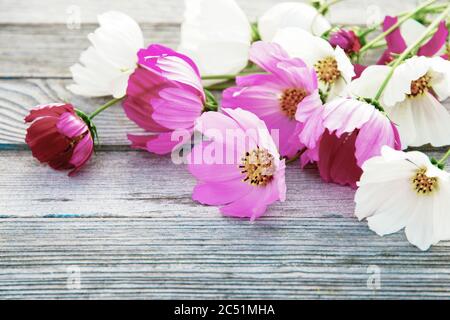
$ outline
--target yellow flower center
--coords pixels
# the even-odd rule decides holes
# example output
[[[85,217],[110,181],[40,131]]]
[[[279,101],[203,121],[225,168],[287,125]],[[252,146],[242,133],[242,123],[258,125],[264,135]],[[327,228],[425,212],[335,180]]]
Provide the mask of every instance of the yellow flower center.
[[[242,173],[246,175],[245,179],[243,181],[255,186],[264,186],[273,180],[273,178],[275,171],[274,157],[265,149],[258,147],[250,152],[246,152],[245,156],[242,158],[240,168]]]
[[[304,89],[296,88],[290,88],[285,90],[284,91],[282,96],[280,99],[280,104],[282,111],[286,114],[289,119],[294,120],[298,105],[307,95],[307,93]]]
[[[333,57],[327,57],[323,59],[318,61],[314,66],[315,69],[317,73],[319,80],[327,84],[331,84],[335,82],[341,75],[341,73],[338,68],[338,64],[335,58]]]
[[[418,194],[422,194],[426,195],[430,194],[435,190],[436,190],[438,186],[438,182],[437,178],[433,177],[429,177],[426,175],[427,169],[425,168],[421,168],[423,169],[418,170],[412,181],[415,190]]]
[[[431,89],[431,83],[430,85],[431,80],[431,76],[427,74],[423,76],[416,80],[411,82],[411,94],[408,95],[411,97],[417,97],[417,96],[425,94],[427,92]]]

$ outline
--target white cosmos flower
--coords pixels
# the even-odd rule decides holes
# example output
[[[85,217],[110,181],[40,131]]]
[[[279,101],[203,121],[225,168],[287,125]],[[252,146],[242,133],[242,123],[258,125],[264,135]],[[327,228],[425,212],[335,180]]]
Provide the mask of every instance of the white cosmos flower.
[[[391,120],[398,125],[403,147],[414,146],[421,146],[429,143],[435,146],[441,146],[450,145],[450,114],[440,102],[448,98],[450,94],[450,62],[438,57],[429,58],[425,57],[414,57],[407,60],[396,69],[381,98],[381,102]],[[362,73],[361,77],[353,81],[349,87],[350,91],[356,95],[373,98],[390,71],[390,66],[370,66]]]
[[[407,153],[400,151],[396,151],[386,146],[382,150],[382,155],[368,160],[363,166],[363,172],[355,198],[356,206],[355,213],[359,220],[367,218],[369,228],[381,236],[394,233],[404,228],[408,241],[422,250],[426,250],[432,245],[437,244],[440,240],[450,240],[450,174],[432,165],[429,159],[425,154],[416,151]]]
[[[280,44],[288,53],[291,57],[300,58],[306,62],[309,66],[314,67],[317,73],[320,84],[322,90],[327,90],[328,86],[330,88],[329,99],[340,95],[345,96],[347,93],[347,86],[351,81],[355,74],[353,65],[343,50],[339,46],[334,49],[327,41],[319,37],[313,35],[299,28],[288,27],[278,31],[273,40],[273,42]]]
[[[234,0],[185,0],[185,8],[184,20],[181,27],[181,41],[178,50],[192,58],[199,67],[202,76],[229,74],[236,74],[246,67],[248,63],[249,51],[252,39],[252,33],[250,24],[246,16]]]
[[[93,97],[107,96],[111,95],[117,98],[125,96],[129,76],[131,75],[137,66],[138,57],[137,53],[144,45],[144,41],[141,29],[137,23],[131,18],[123,13],[111,11],[98,16],[100,27],[87,36],[92,45],[80,55],[80,62],[74,65],[70,69],[75,83],[68,86],[69,90],[79,95]]]
[[[313,7],[308,4],[296,2],[282,2],[272,7],[261,16],[258,21],[258,30],[262,40],[269,42],[273,40],[278,30],[288,27],[296,27],[302,29],[315,35],[320,36],[331,28],[331,25],[324,16],[323,16]]]

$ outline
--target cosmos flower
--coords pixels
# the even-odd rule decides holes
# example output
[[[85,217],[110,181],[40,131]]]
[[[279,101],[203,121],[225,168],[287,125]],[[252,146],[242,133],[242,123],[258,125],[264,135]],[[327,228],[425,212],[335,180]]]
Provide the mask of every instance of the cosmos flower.
[[[412,18],[406,21],[398,28],[388,35],[386,36],[387,48],[377,63],[381,65],[387,64],[392,61],[394,57],[393,54],[400,54],[404,52],[408,46],[412,44],[416,40],[418,35],[422,34],[427,28]],[[445,21],[441,21],[437,30],[427,43],[426,43],[420,47],[417,53],[418,56],[423,56],[432,57],[439,53],[444,54],[443,50],[446,44],[448,33]],[[387,30],[397,23],[398,19],[397,17],[386,16],[386,17],[383,23],[383,31]]]
[[[279,31],[276,35],[273,41],[279,44],[286,50],[290,57],[302,59],[308,66],[312,67],[316,70],[320,85],[320,89],[325,92],[330,99],[337,96],[346,94],[347,86],[355,74],[353,66],[343,49],[338,46],[334,49],[327,41],[319,37],[314,36],[304,30],[297,28],[286,28]]]
[[[384,147],[380,156],[367,160],[363,166],[363,172],[355,198],[356,206],[355,213],[359,220],[367,218],[369,228],[381,236],[394,233],[404,228],[408,241],[422,250],[426,250],[432,245],[437,244],[440,240],[450,240],[450,174],[433,165],[425,154],[415,151],[407,153],[393,150],[388,147]]]
[[[316,36],[320,36],[331,28],[331,25],[324,16],[318,13],[316,9],[308,4],[296,2],[283,2],[273,6],[260,17],[258,21],[258,30],[262,40],[268,42],[272,41],[278,31],[287,27],[293,27],[302,29]]]
[[[94,146],[93,138],[88,126],[77,114],[71,104],[50,104],[35,107],[25,119],[25,122],[30,123],[25,140],[32,151],[33,156],[38,159],[41,163],[45,163],[55,170],[71,170],[70,175],[74,174],[89,160],[92,155]]]
[[[246,16],[234,0],[185,0],[185,7],[184,20],[181,27],[181,40],[178,50],[192,58],[199,67],[202,76],[206,76],[228,74],[236,74],[246,67],[248,62],[248,56],[252,38],[252,33],[251,26]],[[221,81],[208,81],[204,83],[210,84]]]
[[[258,74],[240,77],[236,78],[237,86],[224,90],[222,102],[223,107],[237,108],[239,107],[254,113],[265,122],[269,130],[279,130],[279,146],[281,156],[292,157],[305,146],[305,141],[301,142],[298,137],[308,117],[299,122],[295,118],[298,108],[312,111],[323,106],[319,95],[317,78],[314,70],[307,67],[301,59],[289,57],[287,53],[276,43],[266,43],[261,41],[253,44],[250,53],[250,60],[269,74]]]
[[[304,134],[309,136],[318,138],[316,147],[303,154],[302,165],[316,161],[323,181],[356,187],[356,183],[360,178],[363,164],[369,159],[380,154],[382,147],[386,145],[398,150],[402,145],[395,125],[381,112],[373,105],[360,100],[349,98],[336,98],[324,106],[322,113],[322,123],[318,121],[312,126],[305,130]]]
[[[359,39],[353,30],[340,29],[330,34],[329,41],[333,48],[339,47],[345,51],[347,55],[352,55],[350,54],[358,53],[361,48],[361,44]]]
[[[195,146],[190,156],[189,170],[196,178],[198,182],[193,192],[193,199],[203,204],[220,206],[220,212],[227,216],[256,219],[265,213],[267,206],[279,200],[284,202],[286,193],[285,174],[285,161],[281,160],[275,144],[270,135],[264,122],[252,113],[241,109],[230,109],[224,108],[223,113],[211,112],[206,112],[197,120],[196,129],[213,140]],[[212,161],[204,156],[212,146],[216,152],[223,149],[223,156]],[[245,143],[235,143],[236,139],[225,138],[230,136],[230,132],[234,136],[244,137]],[[224,161],[225,157],[232,161]]]
[[[138,54],[139,60],[139,66],[130,78],[126,98],[123,105],[126,115],[139,126],[152,134],[146,135],[127,135],[133,147],[142,149],[159,154],[169,154],[180,141],[174,138],[173,133],[182,130],[192,133],[195,121],[202,113],[206,99],[203,89],[199,72],[193,61],[188,57],[161,45],[152,45],[145,49],[140,50]]]
[[[391,120],[397,124],[401,137],[403,147],[414,146],[421,146],[429,143],[435,146],[441,146],[450,145],[450,114],[440,102],[446,100],[450,94],[450,62],[438,57],[431,58],[421,57],[414,57],[407,60],[396,69],[383,94],[380,101]],[[390,66],[370,66],[363,73],[359,79],[353,81],[349,88],[353,94],[366,97],[373,98],[390,71]]]
[[[111,11],[98,16],[100,27],[87,36],[92,45],[80,55],[80,62],[72,66],[70,70],[75,83],[68,86],[69,90],[76,94],[91,97],[109,96],[111,95],[115,98],[122,98],[125,94],[129,77],[133,72],[137,66],[137,51],[145,46],[141,29],[135,21],[123,13]]]

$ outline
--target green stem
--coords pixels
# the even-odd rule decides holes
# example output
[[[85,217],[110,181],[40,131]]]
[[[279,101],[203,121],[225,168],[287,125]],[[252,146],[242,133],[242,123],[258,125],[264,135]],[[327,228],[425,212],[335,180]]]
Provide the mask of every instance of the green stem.
[[[376,44],[381,40],[383,40],[386,36],[390,34],[394,31],[406,21],[425,8],[436,2],[438,0],[429,0],[421,5],[411,12],[403,16],[392,26],[389,29],[382,33],[366,44],[361,48],[360,53],[361,54],[368,50],[369,49],[375,44]]]
[[[263,72],[240,72],[242,73],[234,74],[235,75],[231,74],[213,75],[203,76],[200,78],[203,80],[233,80],[237,77],[239,76],[243,76],[257,74],[266,74]]]
[[[446,10],[434,20],[415,42],[408,47],[395,61],[390,70],[389,74],[383,82],[376,95],[374,99],[379,100],[386,87],[393,75],[396,68],[405,60],[407,56],[415,50],[427,39],[428,39],[429,33],[433,30],[439,25],[440,21],[446,19],[450,12],[450,5],[447,5]]]
[[[114,105],[118,102],[124,99],[126,97],[121,97],[123,98],[115,98],[109,101],[105,104],[101,106],[92,113],[89,116],[89,120],[91,120],[99,114],[110,107]]]
[[[222,75],[218,75],[202,76],[201,79],[204,80],[231,80],[235,79],[238,75],[224,74]]]
[[[308,148],[305,148],[301,150],[296,153],[292,158],[288,159],[285,160],[285,164],[289,164],[294,162],[298,160],[301,156],[307,149]]]
[[[443,166],[448,158],[450,157],[450,148],[443,157],[439,160],[437,164],[439,165],[437,166]]]
[[[334,5],[344,0],[332,0],[328,2],[322,6],[324,7],[319,8],[318,12],[322,15],[326,14],[329,8]]]

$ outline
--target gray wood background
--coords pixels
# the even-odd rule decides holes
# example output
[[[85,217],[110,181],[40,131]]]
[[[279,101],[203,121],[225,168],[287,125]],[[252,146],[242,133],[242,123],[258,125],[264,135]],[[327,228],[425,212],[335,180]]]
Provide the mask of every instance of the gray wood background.
[[[29,298],[86,299],[107,298],[193,298],[200,299],[223,298],[445,298],[450,296],[450,243],[442,243],[427,252],[421,252],[407,242],[402,232],[381,239],[353,217],[353,190],[323,183],[314,169],[300,171],[295,164],[287,169],[288,199],[286,203],[272,206],[265,217],[254,223],[221,217],[217,209],[198,205],[191,200],[191,191],[195,182],[183,166],[173,166],[169,158],[129,150],[125,132],[140,131],[125,118],[120,107],[113,108],[96,120],[103,145],[87,167],[73,179],[38,164],[23,144],[24,130],[23,118],[33,105],[66,100],[89,112],[104,100],[75,97],[65,89],[70,77],[68,70],[88,44],[86,35],[96,28],[96,15],[111,9],[124,11],[140,22],[148,43],[157,42],[176,47],[183,10],[183,0],[130,0],[126,1],[50,0],[44,2],[35,0],[0,0],[0,299]],[[393,14],[415,7],[417,0],[347,0],[335,7],[330,18],[334,23],[365,23],[378,14]],[[237,0],[252,19],[278,1],[274,0]],[[81,29],[69,30],[66,23],[73,4],[81,11]],[[368,285],[379,274],[380,286]],[[438,156],[442,150],[433,150]]]

